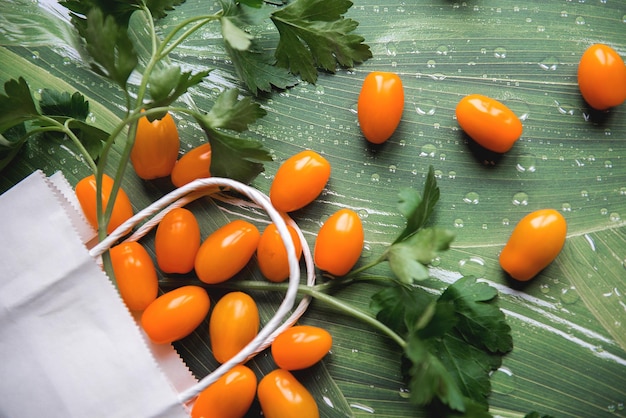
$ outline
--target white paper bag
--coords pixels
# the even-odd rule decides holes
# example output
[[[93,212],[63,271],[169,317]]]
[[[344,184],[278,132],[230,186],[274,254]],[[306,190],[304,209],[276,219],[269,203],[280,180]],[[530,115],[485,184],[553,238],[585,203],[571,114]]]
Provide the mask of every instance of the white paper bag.
[[[0,417],[14,418],[29,417],[133,417],[161,417],[174,418],[188,416],[188,412],[180,402],[178,393],[193,385],[195,381],[171,346],[159,346],[152,352],[144,336],[122,301],[115,288],[90,255],[84,244],[94,234],[55,185],[40,172],[36,172],[0,197],[0,384]],[[167,368],[167,377],[160,365]]]

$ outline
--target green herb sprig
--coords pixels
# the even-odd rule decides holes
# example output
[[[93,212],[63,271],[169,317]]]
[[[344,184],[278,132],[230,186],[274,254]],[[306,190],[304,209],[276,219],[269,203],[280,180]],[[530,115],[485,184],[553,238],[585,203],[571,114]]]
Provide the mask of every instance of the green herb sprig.
[[[401,350],[403,372],[409,392],[411,402],[428,410],[432,417],[468,417],[477,418],[490,417],[488,399],[491,390],[490,377],[492,372],[500,367],[504,355],[512,350],[513,344],[510,327],[498,305],[498,293],[495,288],[470,276],[461,277],[439,294],[424,285],[424,280],[431,277],[429,268],[432,261],[448,248],[453,239],[453,234],[444,228],[428,225],[428,221],[434,210],[440,194],[432,167],[429,168],[421,195],[417,190],[404,189],[400,191],[398,209],[406,218],[406,226],[395,241],[372,263],[352,270],[347,275],[322,282],[312,286],[300,285],[299,293],[313,297],[318,302],[359,320],[378,330],[395,342]],[[333,294],[338,288],[364,281],[379,284],[382,288],[371,295],[369,312],[358,309]],[[256,281],[231,281],[219,286],[250,291],[284,291],[287,285]],[[374,266],[387,262],[393,276],[370,275],[365,272]]]
[[[263,171],[263,163],[271,160],[271,155],[260,141],[242,137],[241,133],[267,112],[237,89],[225,89],[208,112],[175,104],[179,98],[204,81],[212,69],[193,72],[184,70],[169,59],[171,53],[201,28],[213,22],[220,24],[225,48],[231,59],[235,70],[251,93],[270,92],[274,87],[287,88],[296,84],[299,73],[305,81],[315,82],[318,69],[333,72],[336,66],[349,66],[370,58],[372,54],[362,38],[352,33],[359,24],[343,16],[353,4],[346,0],[295,0],[286,7],[282,1],[248,0],[244,1],[220,0],[221,9],[214,13],[192,17],[181,21],[160,39],[153,23],[180,5],[184,0],[64,0],[59,2],[67,9],[80,41],[81,55],[92,70],[118,87],[125,96],[125,110],[119,124],[109,133],[87,122],[89,103],[78,91],[72,94],[44,88],[38,101],[24,78],[9,80],[4,83],[5,94],[0,94],[0,171],[11,162],[28,139],[38,134],[69,139],[97,178],[98,189],[105,171],[114,172],[114,184],[107,208],[102,208],[101,193],[97,191],[98,201],[99,225],[107,226],[116,196],[128,165],[139,118],[145,116],[152,120],[161,118],[168,112],[190,115],[205,132],[213,153],[212,174],[248,183]],[[276,53],[262,52],[258,45],[258,40],[249,30],[255,10],[262,10],[267,20],[275,23],[279,36]],[[121,162],[115,167],[110,166],[108,157],[113,144],[122,142]],[[150,46],[147,57],[137,53],[138,33],[147,34]],[[306,42],[307,36],[301,33],[294,37],[293,28],[305,25],[320,38],[313,43]],[[306,55],[309,59],[298,66],[288,65],[282,57],[286,54]],[[139,81],[135,87],[128,81],[133,74],[139,75]],[[132,25],[145,25],[147,30],[131,31]],[[321,14],[311,13],[317,7],[327,12]],[[107,234],[103,227],[98,231],[101,239]],[[282,28],[286,25],[292,28],[292,33]]]

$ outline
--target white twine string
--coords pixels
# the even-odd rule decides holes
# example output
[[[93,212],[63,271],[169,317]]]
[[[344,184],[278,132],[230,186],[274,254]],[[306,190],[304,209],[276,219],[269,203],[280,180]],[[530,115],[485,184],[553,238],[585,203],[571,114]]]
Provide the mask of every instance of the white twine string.
[[[306,310],[310,302],[310,297],[306,295],[288,318],[284,320],[295,304],[300,278],[299,260],[296,256],[295,246],[285,221],[279,212],[272,206],[269,197],[256,189],[231,179],[212,177],[195,180],[167,194],[133,216],[90,250],[90,256],[99,257],[133,228],[147,218],[152,218],[142,225],[127,241],[134,241],[144,236],[171,210],[184,205],[203,196],[219,191],[219,187],[227,187],[246,196],[264,210],[276,226],[288,254],[289,275],[288,286],[283,300],[274,314],[253,340],[238,353],[190,388],[179,394],[179,401],[184,404],[196,397],[206,388],[235,366],[248,360],[269,346],[276,336],[295,323]],[[301,242],[307,273],[307,284],[311,286],[315,283],[314,263],[310,249],[300,229],[292,219],[288,218],[287,222],[295,229]]]

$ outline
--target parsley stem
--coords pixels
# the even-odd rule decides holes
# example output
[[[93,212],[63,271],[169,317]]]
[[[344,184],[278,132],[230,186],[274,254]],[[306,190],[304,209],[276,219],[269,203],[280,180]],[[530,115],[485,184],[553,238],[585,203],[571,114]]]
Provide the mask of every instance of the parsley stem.
[[[125,117],[110,135],[105,144],[98,165],[92,168],[97,178],[97,211],[99,219],[99,239],[103,239],[106,235],[106,226],[113,210],[114,203],[121,185],[122,179],[128,163],[134,142],[138,119],[145,114],[157,113],[158,109],[153,109],[149,112],[142,113],[136,112],[141,109],[148,86],[150,75],[159,61],[166,58],[169,53],[195,31],[208,22],[218,19],[221,13],[214,15],[195,17],[187,19],[173,29],[159,45],[150,10],[144,6],[144,12],[149,24],[152,40],[152,52],[151,57],[145,68],[143,76],[137,92],[134,112],[131,108],[128,92],[126,90],[127,108],[127,113]],[[101,186],[102,176],[107,163],[109,152],[115,140],[128,125],[127,139],[125,142],[119,165],[116,170],[113,187],[110,194],[108,203],[103,214],[101,198]],[[171,45],[167,45],[181,29],[193,22],[199,22],[178,37]],[[166,106],[165,111],[169,110]]]
[[[115,202],[124,177],[124,174],[129,162],[131,153],[134,143],[135,135],[137,127],[137,120],[134,120],[129,124],[127,140],[124,144],[124,146],[120,161],[115,172],[114,181],[107,205],[103,217],[103,223],[99,223],[99,237],[102,241],[106,236],[106,227],[112,214]]]
[[[344,287],[357,282],[375,282],[388,283],[393,280],[387,276],[377,275],[365,275],[355,276],[351,274],[342,277],[334,278],[323,283],[317,284],[316,287],[317,290],[326,292],[333,289]]]
[[[154,19],[150,10],[144,2],[141,8],[145,15],[148,27],[149,27],[149,32],[151,36],[151,45],[152,51],[151,53],[154,57],[157,53],[158,44],[159,44],[154,23]]]
[[[74,119],[67,119],[65,123],[62,124],[53,118],[45,116],[38,116],[42,120],[55,126],[42,127],[38,129],[34,129],[29,132],[30,135],[41,132],[49,132],[54,131],[64,133],[72,141],[91,169],[95,174],[96,168],[96,164],[87,150],[69,127],[69,123]]]
[[[381,263],[386,260],[386,256],[382,256],[380,257],[374,261],[354,269],[349,272],[345,277],[353,277],[358,275],[364,271],[365,271]]]
[[[131,153],[135,140],[135,136],[138,120],[145,115],[161,113],[168,110],[168,107],[151,108],[144,112],[133,112],[121,121],[116,127],[107,139],[105,146],[98,162],[98,167],[93,169],[97,179],[97,203],[98,223],[99,227],[98,236],[100,240],[106,238],[106,227],[112,213],[115,201],[123,179],[124,174],[129,162]],[[101,196],[101,189],[102,175],[106,166],[108,154],[113,143],[126,127],[128,127],[127,139],[125,142],[119,164],[116,169],[113,186],[110,194],[107,206],[103,212]],[[190,112],[186,109],[181,109],[188,112]]]
[[[68,119],[64,125],[66,135],[70,138],[79,151],[83,156],[88,165],[90,166],[91,170],[95,172],[96,168],[96,164],[92,157],[82,143],[76,136],[73,131],[69,127],[69,123],[72,119]]]
[[[222,12],[211,15],[197,16],[189,18],[178,24],[163,40],[162,45],[163,47],[154,55],[159,59],[166,57],[174,49],[190,36],[193,33],[209,22],[220,19]],[[185,27],[195,22],[198,22],[184,32],[174,40],[177,33],[181,31]]]
[[[303,293],[311,296],[321,302],[338,310],[343,313],[360,320],[385,334],[398,344],[403,349],[406,347],[407,343],[402,337],[371,315],[356,308],[344,302],[337,298],[315,289],[315,287],[300,285],[298,290]]]
[[[333,308],[342,313],[359,320],[369,325],[385,334],[395,342],[403,349],[406,347],[407,343],[401,336],[371,315],[353,306],[342,301],[338,298],[328,294],[324,290],[325,284],[310,286],[300,284],[298,287],[298,293],[310,296],[322,303]],[[287,288],[287,283],[268,283],[260,281],[231,281],[218,285],[221,287],[233,289],[260,291],[280,291],[284,292]]]

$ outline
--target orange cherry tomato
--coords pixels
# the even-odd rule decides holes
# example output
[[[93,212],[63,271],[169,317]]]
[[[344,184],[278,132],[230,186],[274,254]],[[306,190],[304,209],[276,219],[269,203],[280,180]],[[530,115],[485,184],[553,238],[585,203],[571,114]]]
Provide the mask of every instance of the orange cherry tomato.
[[[341,209],[329,217],[319,230],[316,240],[314,251],[314,261],[317,267],[335,276],[342,276],[349,272],[352,267],[356,264],[361,254],[364,243],[364,233],[361,221],[357,213],[349,209]]]
[[[207,315],[210,307],[210,300],[206,291],[199,286],[187,285],[170,291],[160,296],[145,309],[141,318],[142,327],[150,339],[157,344],[170,343],[188,336],[200,325]]]
[[[158,279],[152,258],[143,246],[137,242],[128,242],[117,245],[111,248],[109,252],[116,281],[120,295],[127,306],[132,311],[142,311],[157,298],[158,292]]]
[[[257,390],[257,395],[265,418],[319,418],[319,411],[316,402],[310,393],[289,371],[281,369],[276,369],[264,376],[259,383]]]
[[[253,371],[249,368],[243,365],[236,365],[230,371],[226,373],[215,382],[202,391],[196,400],[192,409],[191,414],[191,418],[243,418],[249,409],[255,397],[257,385],[257,379]]]
[[[218,362],[223,363],[229,360],[245,347],[258,334],[259,326],[259,315],[257,306],[254,300],[248,295],[242,292],[230,292],[222,297],[215,305],[210,317],[209,324],[209,331],[212,351],[215,358]]]
[[[532,212],[521,219],[514,229],[499,258],[500,265],[511,277],[519,281],[528,281],[534,277],[557,257],[565,243],[567,227],[564,217],[554,209],[543,209]]]
[[[212,154],[211,143],[205,143],[188,151],[177,161],[171,173],[171,180],[175,187],[180,187],[194,180],[201,178],[207,178],[211,177],[210,169]]]
[[[364,80],[357,103],[357,113],[360,128],[365,138],[371,143],[380,144],[388,140],[395,131],[401,120],[404,107],[404,90],[400,77],[395,73],[375,71],[368,74]]]
[[[328,352],[332,346],[332,337],[328,331],[318,327],[302,325],[298,325],[289,328],[277,336],[271,345],[271,351],[275,364],[282,369],[289,370],[301,370],[312,366],[321,360]]]
[[[201,281],[210,284],[221,283],[229,279],[245,267],[255,253],[260,237],[260,231],[252,224],[242,220],[235,220],[223,226],[209,235],[201,245],[196,255],[194,264],[196,274]]]
[[[97,188],[95,175],[91,175],[84,178],[78,182],[75,189],[75,193],[85,216],[88,222],[96,229],[98,229],[98,221],[96,197],[96,192]],[[120,225],[133,216],[133,209],[130,200],[124,191],[120,188],[117,194],[109,222],[107,226],[107,233],[111,233]],[[102,176],[102,187],[101,191],[102,199],[102,210],[105,211],[114,182],[112,178],[105,174]]]
[[[514,112],[502,103],[487,96],[477,94],[473,94],[465,97],[458,102],[456,109],[456,116],[459,124],[466,134],[483,147],[497,153],[504,153],[511,149],[514,144],[522,134],[523,127],[521,122]]]
[[[581,57],[578,68],[578,81],[580,92],[587,103],[593,108],[599,110],[603,110],[620,105],[626,100],[626,67],[624,61],[616,51],[607,45],[601,44],[594,44],[587,49]]]
[[[285,212],[291,212],[300,209],[314,201],[322,191],[330,178],[331,170],[330,163],[323,157],[314,151],[306,150],[287,158],[278,169],[271,185],[269,194],[271,202],[278,211]]]
[[[135,171],[139,177],[146,180],[169,176],[177,160],[180,144],[178,131],[174,120],[171,114],[167,113],[161,120],[157,119],[151,122],[145,116],[139,119],[135,139],[131,153],[130,158]]]
[[[289,274],[288,256],[286,249],[275,224],[271,223],[264,230],[259,241],[256,254],[259,266],[262,273],[269,281],[276,282],[283,282],[288,278]],[[291,237],[294,243],[296,256],[299,259],[302,253],[302,246],[298,235],[295,229],[291,226],[287,225]]]
[[[166,214],[160,222],[157,228],[155,238],[155,250],[157,263],[160,269],[166,273],[189,273],[194,267],[195,258],[201,243],[201,237],[199,225],[195,217],[192,212],[184,208],[175,208]]]

